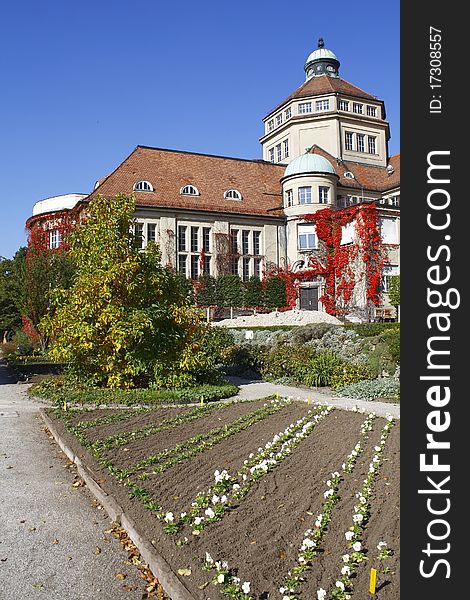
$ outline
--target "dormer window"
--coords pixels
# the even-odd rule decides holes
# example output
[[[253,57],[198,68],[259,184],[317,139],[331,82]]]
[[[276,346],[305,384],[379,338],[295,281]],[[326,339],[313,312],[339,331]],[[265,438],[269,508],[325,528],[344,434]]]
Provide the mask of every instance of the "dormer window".
[[[135,183],[133,189],[134,191],[153,192],[154,190],[153,186],[152,185],[149,181],[144,180],[140,180]]]
[[[224,192],[224,199],[237,200],[241,200],[242,198],[241,194],[238,190],[234,189],[230,189]]]
[[[347,171],[344,173],[344,177],[350,179],[354,179],[354,175],[351,171]]]
[[[198,190],[194,185],[190,184],[183,186],[180,191],[180,194],[183,195],[199,196],[200,194]]]

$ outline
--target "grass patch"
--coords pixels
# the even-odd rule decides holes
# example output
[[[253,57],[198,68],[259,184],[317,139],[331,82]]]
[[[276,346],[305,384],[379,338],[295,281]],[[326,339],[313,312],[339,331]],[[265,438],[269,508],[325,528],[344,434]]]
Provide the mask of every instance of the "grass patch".
[[[66,403],[83,405],[90,404],[123,405],[127,406],[142,405],[149,405],[163,403],[172,403],[179,404],[183,403],[210,402],[237,395],[238,387],[229,383],[217,385],[206,384],[190,388],[157,390],[149,389],[113,390],[98,388],[90,388],[66,384],[58,378],[45,380],[30,387],[28,391],[30,395],[47,399],[58,404]]]

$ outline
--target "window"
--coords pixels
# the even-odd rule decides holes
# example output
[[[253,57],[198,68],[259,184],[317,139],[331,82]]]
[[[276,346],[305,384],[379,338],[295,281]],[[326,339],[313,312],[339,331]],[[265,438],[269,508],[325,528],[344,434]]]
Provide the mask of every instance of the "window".
[[[353,222],[350,222],[342,226],[341,231],[341,245],[344,245],[349,244],[353,242],[355,238],[355,227]]]
[[[178,226],[178,250],[179,252],[183,252],[187,250],[186,239],[186,235],[187,227],[185,226]]]
[[[400,196],[397,195],[397,196],[390,197],[388,200],[388,204],[391,206],[395,207],[399,207],[400,205]]]
[[[269,158],[270,162],[273,162],[274,164],[274,148],[270,148],[272,149],[269,149]]]
[[[289,155],[289,143],[288,139],[287,139],[283,141],[283,150],[284,158],[287,158]]]
[[[367,115],[369,116],[376,117],[377,115],[377,108],[373,106],[367,106]]]
[[[238,264],[239,263],[238,256],[238,239],[239,229],[232,229],[231,232],[231,262],[230,266],[231,274],[239,275]]]
[[[260,240],[261,232],[257,231],[253,231],[253,254],[255,255],[259,255],[261,254],[260,247]]]
[[[382,242],[385,244],[398,244],[397,225],[397,220],[389,218],[380,218],[380,227]]]
[[[238,238],[239,230],[235,229],[234,228],[231,232],[231,250],[232,254],[238,254]]]
[[[285,118],[286,120],[290,118],[292,113],[291,114],[291,109],[290,107],[285,110]]]
[[[365,135],[363,134],[356,134],[356,148],[358,152],[365,152]]]
[[[274,128],[274,121],[272,118],[268,123],[268,131],[272,131]]]
[[[243,268],[242,273],[242,277],[243,281],[247,281],[249,279],[250,275],[250,258],[246,257],[244,257],[242,261],[242,266]]]
[[[316,248],[316,240],[315,225],[311,224],[307,224],[303,225],[298,225],[298,250],[310,250]]]
[[[182,254],[178,254],[178,272],[183,274],[186,275],[187,255]]]
[[[152,223],[148,223],[147,226],[147,243],[151,241],[156,241],[156,224]]]
[[[276,116],[276,126],[280,126],[282,124],[283,120],[282,113],[281,113]]]
[[[143,248],[143,224],[141,223],[135,223],[134,226],[134,236],[135,244],[137,248]]]
[[[54,230],[49,232],[49,248],[52,249],[56,249],[60,247],[61,243],[61,234],[60,230]]]
[[[241,200],[242,198],[241,194],[238,190],[234,189],[228,189],[224,194],[224,198],[226,199]]]
[[[376,154],[376,137],[370,136],[368,136],[368,152],[371,154]]]
[[[345,149],[348,150],[353,150],[353,133],[351,132],[345,132]]]
[[[276,154],[277,162],[280,162],[282,159],[281,144],[277,144],[276,147]]]
[[[310,102],[305,102],[303,103],[299,103],[298,108],[298,113],[300,114],[311,113],[312,111],[312,103]]]
[[[328,99],[325,99],[321,100],[317,100],[316,103],[316,111],[324,111],[329,110],[329,101]]]
[[[293,204],[293,191],[291,190],[286,190],[285,195],[285,203],[286,207],[291,207]]]
[[[299,203],[300,204],[311,204],[312,202],[312,190],[311,186],[307,186],[305,187],[299,187],[298,191]]]
[[[242,233],[242,254],[245,255],[249,254],[249,231],[243,230]]]
[[[350,179],[354,179],[354,175],[351,171],[347,171],[344,173],[344,177]]]
[[[359,114],[363,114],[363,105],[358,103],[353,103],[353,113]]]
[[[319,186],[319,203],[322,204],[327,204],[329,200],[329,187],[325,186]]]
[[[349,111],[349,101],[343,100],[339,100],[339,110],[348,111]]]
[[[199,274],[199,256],[197,255],[191,255],[190,260],[190,275],[191,279],[197,279],[197,278]]]
[[[199,246],[199,228],[197,227],[191,227],[191,241],[190,245],[191,249],[191,252],[198,252]]]
[[[133,189],[135,191],[153,192],[154,190],[153,186],[152,185],[149,181],[144,180],[140,180],[135,183]]]
[[[391,276],[400,274],[398,266],[394,265],[385,265],[382,271],[381,281],[382,291],[386,293],[390,292],[389,291],[390,279]]]
[[[181,188],[180,193],[182,195],[192,195],[196,196],[200,195],[198,190],[194,185],[188,184]]]
[[[259,279],[261,279],[261,258],[255,258],[254,261],[254,276],[258,278]]]
[[[202,231],[203,241],[203,246],[204,252],[210,252],[210,237],[211,229],[206,227],[203,227]]]
[[[211,256],[204,255],[203,265],[204,273],[206,274],[210,274]]]

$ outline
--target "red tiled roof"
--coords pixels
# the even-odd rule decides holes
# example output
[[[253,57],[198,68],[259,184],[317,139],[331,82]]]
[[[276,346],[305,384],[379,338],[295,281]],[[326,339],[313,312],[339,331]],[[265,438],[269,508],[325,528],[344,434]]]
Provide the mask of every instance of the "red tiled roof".
[[[368,100],[379,101],[379,99],[356,86],[339,77],[331,77],[326,74],[321,76],[313,77],[306,81],[295,91],[287,98],[270,112],[268,116],[293,99],[332,93],[341,93],[350,96],[361,98]]]
[[[318,146],[314,145],[309,152],[320,154],[329,160],[339,177],[338,185],[355,189],[360,189],[383,192],[390,190],[400,185],[400,154],[390,157],[387,165],[393,167],[392,173],[385,167],[371,165],[350,161],[343,161],[339,163],[338,160],[329,153]],[[353,172],[354,179],[347,178],[343,175],[348,171]]]
[[[279,206],[281,198],[280,179],[284,175],[285,165],[278,165],[260,160],[248,160],[139,146],[84,200],[88,201],[100,193],[105,197],[112,197],[121,192],[127,194],[132,193],[134,184],[140,180],[148,180],[152,185],[155,192],[134,192],[137,206],[148,206],[262,216],[280,216],[280,212],[272,211],[273,207]],[[199,196],[180,195],[180,189],[187,184],[193,184],[201,192]],[[238,189],[242,196],[242,201],[224,199],[224,192],[232,188]]]

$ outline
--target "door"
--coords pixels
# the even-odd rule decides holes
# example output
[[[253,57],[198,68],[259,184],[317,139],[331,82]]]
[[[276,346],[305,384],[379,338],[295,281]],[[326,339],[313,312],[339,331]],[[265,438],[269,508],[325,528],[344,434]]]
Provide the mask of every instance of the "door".
[[[307,288],[300,288],[300,310],[318,310],[318,287],[311,287]]]

